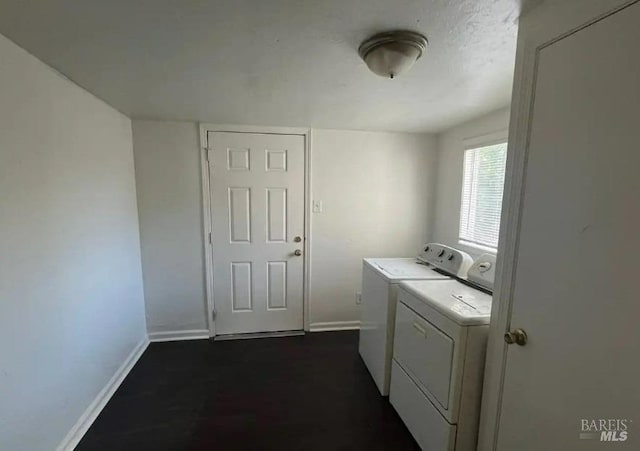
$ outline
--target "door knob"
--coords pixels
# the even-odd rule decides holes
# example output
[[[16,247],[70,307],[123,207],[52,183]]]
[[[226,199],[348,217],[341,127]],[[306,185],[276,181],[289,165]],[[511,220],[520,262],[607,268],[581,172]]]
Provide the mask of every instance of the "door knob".
[[[504,338],[505,342],[510,345],[515,343],[520,346],[525,346],[528,340],[527,335],[525,331],[521,329],[516,329],[505,333]]]
[[[303,239],[299,236],[295,236],[294,238],[294,242],[301,242],[302,240]]]
[[[295,257],[296,256],[300,256],[302,255],[302,251],[298,249],[297,248],[294,252]]]

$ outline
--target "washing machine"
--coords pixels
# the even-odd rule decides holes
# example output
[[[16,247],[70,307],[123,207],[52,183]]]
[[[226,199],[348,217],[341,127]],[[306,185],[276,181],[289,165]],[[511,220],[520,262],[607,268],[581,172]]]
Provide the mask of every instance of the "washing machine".
[[[363,260],[363,272],[361,300],[361,321],[359,343],[359,352],[382,396],[388,396],[389,390],[398,287],[401,282],[422,280],[441,281],[447,280],[454,276],[464,277],[472,262],[471,256],[461,251],[438,243],[429,243],[423,247],[416,258],[368,258]]]
[[[495,256],[483,255],[477,259],[469,270],[467,280],[452,279],[436,282],[428,280],[405,281],[399,284],[390,392],[390,402],[422,449],[433,451],[476,451],[485,357],[492,303],[492,292],[495,267]]]

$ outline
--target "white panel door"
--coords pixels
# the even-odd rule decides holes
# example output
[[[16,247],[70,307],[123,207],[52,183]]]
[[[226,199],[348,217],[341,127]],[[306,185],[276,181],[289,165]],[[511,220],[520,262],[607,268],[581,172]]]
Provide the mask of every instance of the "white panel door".
[[[640,8],[639,2],[539,50],[526,173],[523,192],[510,323],[511,330],[522,328],[528,335],[528,344],[507,346],[505,375],[496,449],[503,451],[574,450],[640,450],[640,298],[639,294],[640,218]],[[614,431],[602,435],[602,428]],[[609,423],[609,418],[625,421]]]
[[[213,280],[216,335],[295,330],[303,330],[303,257],[295,253],[304,249],[304,136],[292,135],[208,132],[213,250]]]

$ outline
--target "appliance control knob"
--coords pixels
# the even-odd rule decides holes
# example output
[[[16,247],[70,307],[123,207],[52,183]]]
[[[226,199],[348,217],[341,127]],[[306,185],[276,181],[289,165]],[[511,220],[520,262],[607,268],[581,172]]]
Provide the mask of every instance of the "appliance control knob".
[[[445,250],[444,249],[442,250],[438,253],[438,257],[442,257],[445,253]]]
[[[430,249],[429,245],[428,247],[427,245],[424,250],[424,252],[428,252]]]
[[[453,260],[455,256],[454,255],[452,252],[448,257],[448,260],[451,261]]]

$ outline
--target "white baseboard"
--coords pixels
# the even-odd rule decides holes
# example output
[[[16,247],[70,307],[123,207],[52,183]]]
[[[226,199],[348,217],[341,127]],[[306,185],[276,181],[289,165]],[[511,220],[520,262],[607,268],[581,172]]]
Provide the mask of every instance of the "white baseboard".
[[[175,331],[157,332],[149,333],[149,338],[150,342],[160,342],[175,341],[188,340],[209,339],[209,331],[205,329],[200,330],[189,330]]]
[[[321,322],[311,323],[309,328],[309,332],[339,331],[344,330],[356,330],[360,329],[360,321],[338,321],[334,322]]]
[[[147,348],[149,341],[146,335],[136,346],[124,362],[118,369],[100,392],[83,413],[64,439],[57,448],[57,451],[72,451],[77,445],[116,391],[130,371]]]

